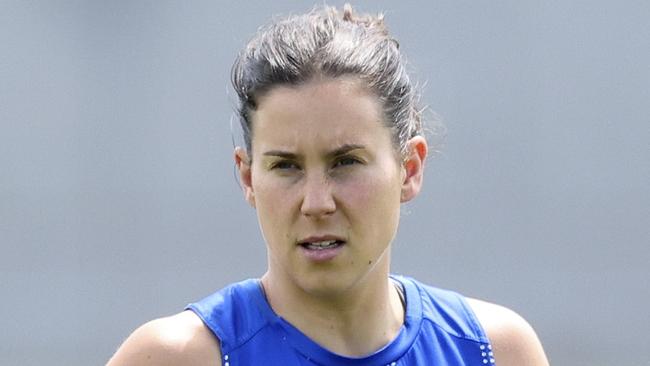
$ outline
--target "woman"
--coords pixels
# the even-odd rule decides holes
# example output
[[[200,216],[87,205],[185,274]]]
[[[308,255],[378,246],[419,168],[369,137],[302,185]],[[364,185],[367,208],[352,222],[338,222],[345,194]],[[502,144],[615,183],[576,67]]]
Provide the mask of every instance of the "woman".
[[[401,204],[415,198],[421,189],[427,151],[415,91],[409,79],[395,41],[388,34],[381,17],[357,16],[347,4],[341,13],[326,7],[279,21],[260,31],[241,53],[233,69],[233,84],[237,93],[245,146],[236,148],[234,156],[246,200],[257,212],[260,226],[267,245],[268,269],[261,279],[238,282],[192,305],[180,314],[147,323],[132,333],[108,364],[113,365],[461,365],[497,364],[501,366],[548,365],[542,347],[531,327],[519,316],[505,308],[424,285],[413,279],[390,275],[391,244],[398,226]]]

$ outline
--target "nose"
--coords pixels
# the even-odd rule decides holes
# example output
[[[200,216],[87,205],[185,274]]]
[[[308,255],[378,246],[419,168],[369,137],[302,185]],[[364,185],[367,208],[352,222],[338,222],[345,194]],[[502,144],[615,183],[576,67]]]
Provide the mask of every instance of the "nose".
[[[336,206],[332,192],[332,188],[328,178],[322,175],[312,174],[312,176],[307,176],[303,188],[303,199],[301,205],[301,213],[307,217],[319,219],[329,216],[335,212]]]

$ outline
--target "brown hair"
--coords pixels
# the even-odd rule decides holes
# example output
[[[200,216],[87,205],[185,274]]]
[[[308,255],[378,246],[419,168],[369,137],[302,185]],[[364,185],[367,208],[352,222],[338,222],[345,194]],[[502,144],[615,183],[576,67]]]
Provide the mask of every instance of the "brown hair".
[[[315,76],[337,77],[342,76],[356,76],[379,97],[384,110],[386,125],[391,129],[396,149],[402,153],[406,153],[406,143],[412,137],[423,134],[421,111],[417,105],[418,95],[405,69],[405,61],[399,51],[399,43],[391,37],[384,23],[383,15],[356,14],[350,5],[346,4],[341,15],[334,7],[323,6],[315,8],[306,14],[291,16],[274,22],[259,30],[237,57],[232,70],[232,83],[238,97],[237,109],[247,151],[251,153],[252,128],[251,111],[256,109],[260,96],[279,84],[298,85],[308,81]]]

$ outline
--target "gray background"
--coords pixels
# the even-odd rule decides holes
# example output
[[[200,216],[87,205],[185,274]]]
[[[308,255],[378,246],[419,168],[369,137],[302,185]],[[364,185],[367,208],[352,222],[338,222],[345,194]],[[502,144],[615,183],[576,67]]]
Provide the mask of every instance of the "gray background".
[[[178,312],[185,305],[230,282],[263,273],[265,252],[253,210],[244,203],[233,175],[230,121],[233,97],[229,89],[229,69],[235,54],[256,29],[273,15],[308,10],[313,3],[298,0],[254,3],[229,1],[2,1],[0,8],[0,365],[102,365],[131,331],[146,320]],[[445,1],[357,1],[360,10],[386,12],[387,22],[410,60],[413,74],[425,86],[423,99],[448,126],[443,152],[429,160],[424,192],[406,208],[395,246],[394,270],[426,282],[506,305],[520,312],[535,326],[553,365],[650,365],[647,334],[650,329],[650,269],[650,163],[650,3],[646,1]]]

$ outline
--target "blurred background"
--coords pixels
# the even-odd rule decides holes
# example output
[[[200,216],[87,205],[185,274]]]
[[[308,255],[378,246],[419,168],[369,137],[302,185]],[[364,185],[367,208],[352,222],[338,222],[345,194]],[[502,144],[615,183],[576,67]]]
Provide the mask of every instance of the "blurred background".
[[[236,54],[259,26],[276,16],[306,11],[315,4],[309,1],[0,1],[0,330],[0,365],[103,365],[129,333],[145,321],[169,314],[233,281],[263,274],[266,253],[253,210],[244,202],[234,176],[231,129],[230,122],[235,99],[229,85],[229,71]],[[650,3],[646,1],[362,1],[352,2],[359,11],[385,12],[387,23],[409,60],[412,73],[423,86],[423,100],[447,127],[441,152],[429,160],[424,192],[406,207],[394,251],[394,271],[434,285],[506,305],[526,317],[539,334],[552,365],[650,366],[647,337],[650,326],[650,45]],[[339,7],[344,1],[328,1]]]

